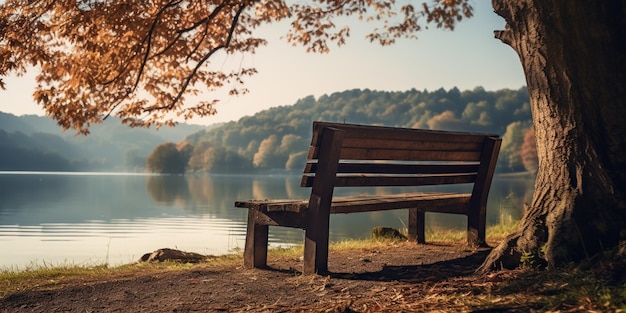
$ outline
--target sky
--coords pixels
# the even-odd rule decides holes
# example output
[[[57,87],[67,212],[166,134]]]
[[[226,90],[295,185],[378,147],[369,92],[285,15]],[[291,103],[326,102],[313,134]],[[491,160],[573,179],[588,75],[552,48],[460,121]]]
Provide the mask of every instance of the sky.
[[[268,45],[257,50],[256,54],[216,60],[216,64],[233,62],[257,69],[259,73],[247,80],[246,86],[250,92],[246,95],[234,97],[218,96],[217,115],[190,120],[189,123],[206,125],[234,120],[274,106],[292,105],[299,99],[312,95],[317,98],[323,95],[357,88],[384,91],[427,90],[448,89],[456,87],[463,91],[480,86],[490,91],[506,88],[517,89],[526,84],[519,59],[513,49],[494,38],[493,31],[504,29],[504,20],[493,12],[490,1],[476,0],[472,2],[475,17],[461,21],[453,31],[439,30],[432,26],[418,33],[418,40],[399,40],[395,45],[383,47],[365,40],[365,33],[374,26],[367,23],[350,23],[351,33],[345,46],[332,48],[329,54],[308,54],[303,47],[293,47],[280,37],[285,35],[288,24],[282,23],[261,29],[262,36],[269,41]],[[35,85],[34,72],[21,77],[6,77],[7,90],[0,90],[0,111],[17,115],[31,114],[44,115],[43,109],[33,102],[32,95]],[[207,98],[214,99],[216,95],[206,94]]]

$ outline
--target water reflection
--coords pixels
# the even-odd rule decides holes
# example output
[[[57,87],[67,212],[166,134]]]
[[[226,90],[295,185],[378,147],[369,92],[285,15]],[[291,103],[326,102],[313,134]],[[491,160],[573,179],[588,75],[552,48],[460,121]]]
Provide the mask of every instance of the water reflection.
[[[189,196],[190,190],[188,185],[188,181],[183,175],[174,175],[172,176],[153,176],[147,177],[146,186],[147,190],[152,198],[159,203],[171,205],[178,201],[184,203]]]
[[[0,250],[7,252],[0,255],[0,266],[26,265],[35,260],[44,260],[49,263],[68,261],[117,264],[131,262],[143,253],[165,247],[169,247],[209,254],[222,254],[244,245],[247,210],[233,207],[235,200],[281,198],[288,199],[307,198],[311,189],[299,187],[300,176],[258,175],[243,176],[225,175],[151,176],[92,173],[43,173],[17,174],[4,172],[0,174]],[[517,219],[523,214],[523,202],[529,202],[534,180],[524,176],[497,176],[492,185],[488,208],[488,224]],[[407,217],[406,210],[339,215],[332,215],[330,233],[331,241],[367,237],[371,228],[378,226],[405,228]],[[303,231],[294,229],[277,227],[270,230],[270,244],[301,244]],[[427,214],[427,227],[465,227],[466,221],[464,217],[441,214]],[[338,188],[336,195],[365,192],[378,194],[407,191],[402,188],[379,188],[369,189]]]
[[[495,177],[491,187],[488,206],[488,224],[495,224],[510,221],[517,221],[522,217],[526,204],[531,202],[533,194],[535,181],[535,176],[523,173],[519,174],[499,175]]]

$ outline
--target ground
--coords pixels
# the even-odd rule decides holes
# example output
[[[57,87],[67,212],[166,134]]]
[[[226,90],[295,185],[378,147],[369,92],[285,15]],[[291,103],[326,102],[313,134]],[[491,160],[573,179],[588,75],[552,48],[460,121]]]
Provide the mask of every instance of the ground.
[[[514,312],[529,312],[532,308],[532,296],[519,300],[507,299],[507,292],[492,293],[499,284],[516,276],[510,271],[478,276],[473,273],[487,255],[488,249],[471,250],[460,244],[434,244],[420,245],[402,242],[369,248],[355,248],[331,250],[328,275],[301,275],[299,271],[302,264],[300,258],[269,254],[268,269],[244,269],[240,261],[221,264],[200,264],[184,270],[165,270],[149,273],[139,272],[97,279],[58,281],[52,286],[39,286],[6,295],[0,301],[0,312],[431,312],[435,311]],[[549,287],[542,286],[540,292],[552,292]],[[511,297],[519,297],[513,292],[508,292]]]

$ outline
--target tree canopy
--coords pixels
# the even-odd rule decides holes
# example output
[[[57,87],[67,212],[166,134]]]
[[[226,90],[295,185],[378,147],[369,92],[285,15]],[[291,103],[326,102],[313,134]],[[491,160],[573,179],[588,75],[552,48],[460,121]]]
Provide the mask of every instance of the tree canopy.
[[[176,174],[180,174],[184,173],[188,163],[192,147],[188,145],[179,145],[178,147],[173,143],[170,142],[158,145],[148,157],[146,161],[148,169],[155,173]]]
[[[373,21],[373,28],[367,38],[386,46],[400,37],[413,37],[426,22],[452,30],[456,22],[473,14],[468,0],[435,0],[417,7],[410,3],[398,4],[390,0],[347,1],[343,0],[316,0],[289,4],[281,0],[250,1],[246,0],[165,0],[130,2],[106,1],[9,0],[0,5],[0,88],[4,88],[2,77],[11,74],[22,74],[34,67],[38,69],[35,99],[64,129],[74,129],[86,134],[90,125],[113,115],[132,126],[174,125],[174,117],[206,116],[216,113],[214,106],[219,99],[207,99],[193,104],[187,99],[201,91],[210,92],[227,89],[230,95],[245,93],[244,79],[257,71],[253,68],[222,69],[211,62],[218,54],[253,53],[267,42],[255,35],[254,30],[266,24],[288,19],[292,25],[286,37],[291,44],[304,46],[310,52],[328,52],[330,44],[343,45],[350,32],[350,27],[335,25],[336,17],[355,16],[364,21]]]

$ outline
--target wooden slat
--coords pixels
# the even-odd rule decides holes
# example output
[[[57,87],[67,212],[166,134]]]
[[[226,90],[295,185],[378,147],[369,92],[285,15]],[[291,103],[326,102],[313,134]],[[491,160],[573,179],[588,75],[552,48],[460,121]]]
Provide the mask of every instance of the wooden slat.
[[[401,176],[340,176],[335,178],[335,186],[340,187],[378,186],[420,186],[435,185],[454,184],[473,183],[476,176],[475,174],[468,174],[464,175],[445,175]]]
[[[473,183],[476,177],[476,173],[470,173],[461,175],[453,174],[414,175],[390,176],[392,175],[357,175],[337,176],[332,183],[335,187],[386,186],[422,186],[448,184],[454,184]],[[308,187],[312,186],[315,180],[315,176],[309,175],[303,175],[301,183],[301,187]]]
[[[401,128],[347,124],[320,122],[313,122],[313,134],[312,143],[317,143],[317,134],[318,130],[327,127],[332,127],[346,131],[345,138],[387,139],[392,138],[398,140],[414,140],[416,136],[422,140],[440,142],[457,142],[461,143],[472,142],[482,142],[485,137],[498,136],[494,134],[461,132],[441,131],[418,129]]]
[[[348,148],[342,148],[340,156],[341,159],[366,160],[394,160],[417,161],[476,161],[480,160],[480,151],[430,151],[408,150],[382,149],[370,149]]]
[[[301,212],[307,206],[308,202],[305,200],[289,200],[274,199],[270,200],[259,200],[237,201],[235,203],[235,207],[242,208],[246,208],[255,210],[268,212],[272,211],[295,212]]]
[[[454,142],[438,141],[427,141],[416,135],[409,140],[401,140],[397,138],[345,138],[343,142],[343,147],[369,149],[373,148],[382,149],[408,150],[425,151],[480,151],[482,148],[484,136],[480,136],[480,138],[473,141]]]
[[[345,163],[340,161],[338,168],[337,173],[354,173],[373,174],[377,173],[402,174],[443,174],[466,173],[477,173],[479,165],[478,163],[451,163],[429,164],[422,164],[412,163],[406,164],[377,162],[373,163]],[[317,163],[307,163],[303,172],[306,173],[315,173],[317,170]]]
[[[246,208],[254,210],[258,210],[270,212],[272,211],[295,212],[301,212],[305,211],[308,205],[308,201],[304,199],[292,200],[276,200],[272,199],[270,200],[257,200],[239,201],[235,202],[235,206],[241,208]]]
[[[374,148],[366,149],[358,148],[341,148],[340,159],[349,160],[387,160],[410,161],[480,161],[481,151],[431,151],[409,150],[382,149]],[[319,158],[320,153],[318,148],[312,147],[309,151],[308,159],[315,159]]]
[[[415,193],[411,194],[379,195],[372,196],[342,197],[336,197],[331,208],[331,213],[336,214],[343,214],[361,212],[415,208],[439,212],[443,209],[448,210],[444,213],[451,213],[466,214],[471,194],[433,193]]]

